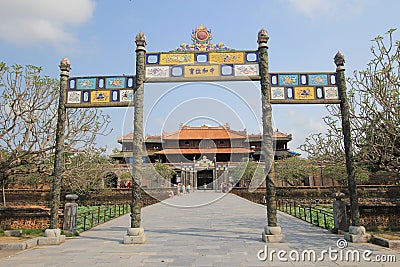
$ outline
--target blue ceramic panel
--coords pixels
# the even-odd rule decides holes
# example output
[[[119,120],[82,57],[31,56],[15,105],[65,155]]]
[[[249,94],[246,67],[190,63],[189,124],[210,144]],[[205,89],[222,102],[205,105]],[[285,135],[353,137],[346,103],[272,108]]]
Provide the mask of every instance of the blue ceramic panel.
[[[286,90],[286,98],[289,99],[294,99],[294,88],[292,87],[287,87]]]
[[[125,77],[114,77],[110,78],[106,78],[106,84],[105,88],[108,89],[118,89],[125,88]]]
[[[68,89],[72,90],[76,89],[76,79],[74,78],[70,78],[68,81]]]
[[[299,83],[298,79],[298,75],[296,74],[280,74],[279,77],[279,85],[282,86],[297,86]]]
[[[233,65],[231,64],[227,64],[229,65],[221,65],[220,70],[221,76],[233,76],[234,72],[233,74]]]
[[[159,64],[159,54],[146,54],[146,64]]]
[[[305,86],[309,85],[308,84],[308,75],[306,74],[300,74],[300,85]]]
[[[91,102],[90,101],[90,92],[88,91],[84,91],[82,95],[82,102],[87,103]]]
[[[195,55],[195,59],[196,63],[208,63],[208,53],[199,53]]]
[[[336,74],[332,73],[334,74],[330,74],[329,76],[330,82],[329,80],[330,84],[331,85],[336,85]]]
[[[184,73],[183,67],[181,66],[172,66],[170,70],[172,78],[173,77],[183,77]]]
[[[111,102],[119,102],[119,90],[112,90],[111,95]]]
[[[78,78],[77,80],[76,89],[83,90],[87,90],[96,89],[96,78]]]
[[[258,53],[256,52],[245,52],[245,61],[248,63],[254,63],[258,62]]]
[[[135,86],[135,77],[133,76],[129,77],[127,77],[126,80],[126,87],[129,88],[134,88]]]
[[[278,74],[270,74],[270,81],[272,86],[278,86],[279,84]]]
[[[309,85],[314,86],[324,86],[328,85],[328,75],[326,74],[310,74],[309,77]]]

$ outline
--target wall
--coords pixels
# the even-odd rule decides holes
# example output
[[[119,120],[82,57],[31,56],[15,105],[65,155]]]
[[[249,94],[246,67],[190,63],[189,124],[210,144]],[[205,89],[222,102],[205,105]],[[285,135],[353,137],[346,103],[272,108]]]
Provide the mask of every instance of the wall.
[[[50,216],[49,209],[41,208],[22,208],[4,207],[0,207],[0,230],[13,229],[45,229],[49,227]],[[59,227],[62,228],[63,215],[61,213],[59,216]]]
[[[7,204],[13,207],[0,207],[0,229],[48,229],[50,217],[49,208],[41,207],[31,207],[34,206],[49,206],[50,200],[50,190],[7,190],[6,195]],[[132,192],[131,189],[127,189],[101,190],[92,191],[80,196],[79,200],[77,201],[79,205],[101,205],[114,204],[131,203]],[[154,204],[168,197],[167,189],[157,189],[155,190],[149,190],[152,196],[148,195],[146,192],[142,192],[143,206],[146,206]],[[62,202],[60,207],[63,209],[65,202],[65,196],[68,192],[62,192],[61,197]],[[63,215],[60,209],[59,226],[62,229]]]
[[[80,205],[96,205],[119,204],[131,202],[132,192],[130,188],[122,188],[120,189],[104,189],[94,190],[84,193],[77,193],[79,198],[77,202]],[[7,206],[43,206],[50,207],[50,190],[20,190],[16,189],[12,190],[6,190],[6,200]],[[150,192],[151,196],[144,192],[142,193],[144,205],[150,205],[158,202],[168,197],[167,188],[162,188],[158,189],[146,189],[147,192]],[[65,195],[71,193],[64,191],[61,194],[61,207],[65,206]]]
[[[380,229],[385,229],[400,230],[400,186],[390,185],[392,186],[358,186],[360,225],[364,226],[368,231]],[[334,199],[331,197],[332,193],[332,188],[328,187],[279,187],[276,189],[277,195],[277,199],[289,200],[294,200],[299,203],[308,204],[333,204]],[[263,204],[264,202],[265,188],[258,189],[254,192],[249,192],[247,188],[234,188],[231,192],[240,196],[253,202]],[[342,187],[340,191],[346,194],[345,202],[349,203],[347,188]],[[350,211],[350,206],[347,207],[348,218],[351,218]]]
[[[375,230],[385,230],[389,229],[394,230],[400,230],[400,205],[360,205],[359,207],[360,221],[360,225],[364,226],[368,231]]]

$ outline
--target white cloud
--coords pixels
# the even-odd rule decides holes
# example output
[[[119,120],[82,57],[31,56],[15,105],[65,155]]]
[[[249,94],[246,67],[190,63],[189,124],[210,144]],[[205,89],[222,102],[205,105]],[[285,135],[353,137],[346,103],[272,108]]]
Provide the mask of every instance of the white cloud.
[[[19,45],[31,45],[43,43],[49,43],[58,48],[63,48],[77,41],[69,27],[81,25],[88,21],[92,17],[95,6],[94,0],[38,0],[34,1],[18,0],[0,0],[0,15],[1,19],[0,30],[0,39],[4,40],[11,43]]]
[[[334,14],[343,13],[343,11],[349,12],[353,14],[358,13],[362,10],[367,2],[366,0],[283,0],[288,3],[291,8],[296,12],[304,15],[312,19],[318,16],[324,16],[330,13],[336,13]]]

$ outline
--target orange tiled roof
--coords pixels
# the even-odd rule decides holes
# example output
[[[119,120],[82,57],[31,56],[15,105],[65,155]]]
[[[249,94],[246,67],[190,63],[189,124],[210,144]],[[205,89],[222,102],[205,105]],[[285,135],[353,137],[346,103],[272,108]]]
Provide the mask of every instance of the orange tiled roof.
[[[208,126],[205,125],[201,126],[182,126],[178,131],[171,133],[164,133],[162,138],[169,140],[193,140],[214,139],[242,139],[246,138],[246,131],[235,131],[230,129],[223,126]]]
[[[228,127],[220,126],[208,126],[204,125],[202,126],[182,126],[179,130],[172,133],[163,133],[162,137],[157,135],[151,136],[149,135],[144,138],[144,142],[149,141],[160,141],[160,143],[162,139],[173,140],[189,140],[218,139],[241,139],[248,138],[249,140],[262,139],[262,134],[247,134],[246,130],[242,131],[236,131],[232,130]],[[273,134],[273,138],[280,139],[292,139],[292,135],[283,133],[276,129]],[[128,133],[130,134],[118,138],[118,143],[122,143],[124,141],[128,142],[132,142],[133,137],[133,133]]]
[[[214,153],[219,154],[223,153],[224,154],[228,154],[235,153],[233,154],[242,153],[249,153],[253,152],[249,149],[245,148],[241,148],[237,147],[239,148],[207,148],[203,149],[195,148],[190,148],[188,149],[184,148],[178,149],[180,148],[170,149],[165,149],[154,153],[157,154],[212,154]]]
[[[278,130],[277,130],[273,132],[273,138],[280,139],[292,139],[292,135],[291,134],[287,134],[283,133]],[[262,139],[262,134],[250,134],[246,137],[248,137],[248,139]]]
[[[122,143],[123,141],[128,142],[132,142],[133,138],[133,133],[130,133],[122,137],[119,137],[117,141],[118,143]],[[161,143],[161,136],[157,135],[151,136],[153,135],[148,135],[144,137],[144,142],[149,141],[160,141]]]

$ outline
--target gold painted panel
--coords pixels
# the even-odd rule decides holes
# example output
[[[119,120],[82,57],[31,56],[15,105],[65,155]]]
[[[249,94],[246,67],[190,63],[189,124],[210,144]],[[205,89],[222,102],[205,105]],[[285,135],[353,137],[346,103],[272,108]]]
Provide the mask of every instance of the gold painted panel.
[[[160,54],[160,65],[176,65],[189,64],[193,64],[194,62],[194,53],[165,53],[163,54],[164,53]]]
[[[184,66],[184,77],[209,77],[218,76],[220,75],[219,66],[220,65],[195,65],[191,66]]]
[[[295,99],[304,99],[306,100],[315,99],[315,91],[314,87],[294,87]]]
[[[91,103],[105,103],[110,101],[110,91],[106,90],[102,90],[98,91],[92,91],[91,94]]]
[[[225,64],[243,64],[244,62],[244,52],[211,52],[213,53],[209,53],[209,61],[210,63]]]

